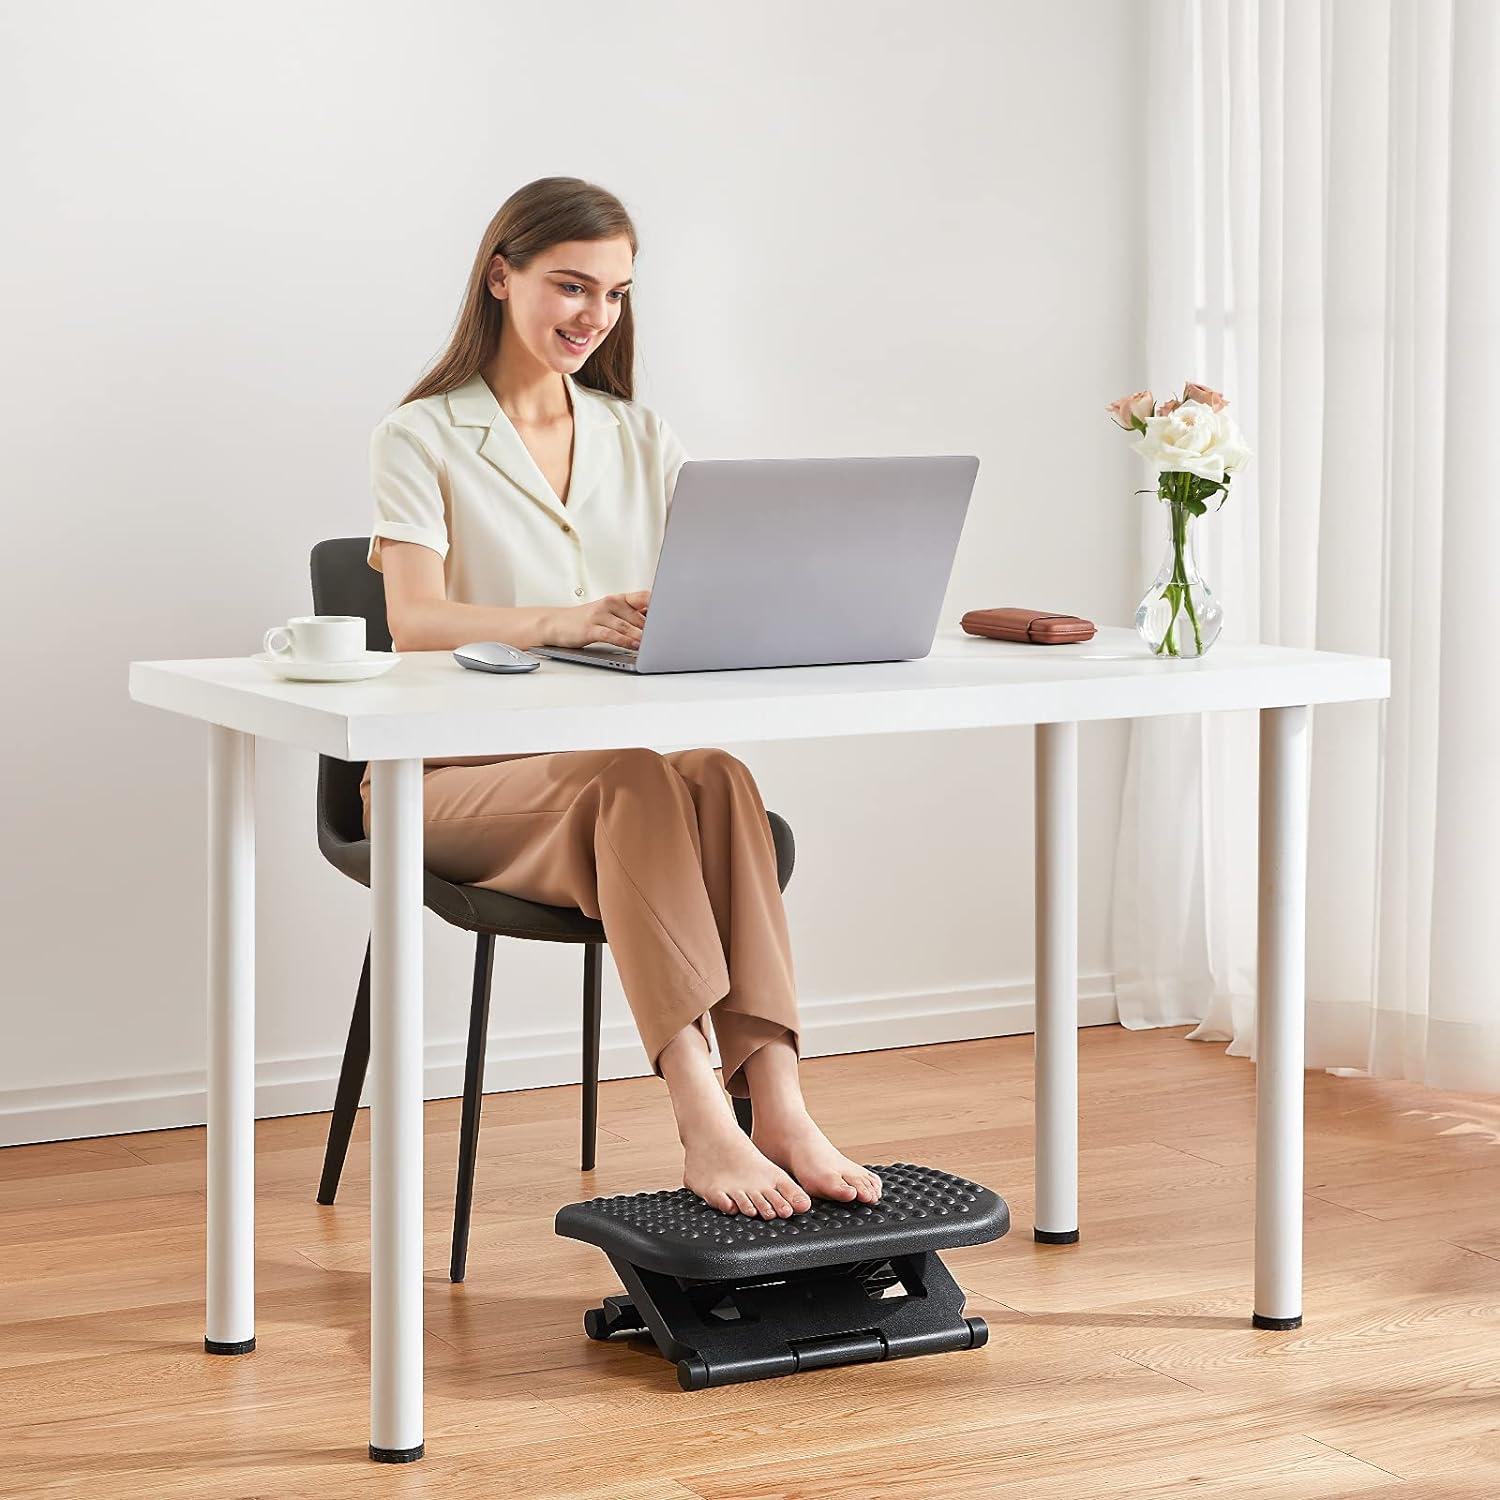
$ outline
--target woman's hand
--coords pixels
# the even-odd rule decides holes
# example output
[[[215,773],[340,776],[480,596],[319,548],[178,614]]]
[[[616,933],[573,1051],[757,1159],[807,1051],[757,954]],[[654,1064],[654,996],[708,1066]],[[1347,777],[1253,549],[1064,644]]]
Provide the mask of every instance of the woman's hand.
[[[599,599],[555,612],[555,626],[548,634],[546,644],[570,647],[579,647],[598,642],[634,649],[639,648],[651,590],[642,590],[606,595]]]

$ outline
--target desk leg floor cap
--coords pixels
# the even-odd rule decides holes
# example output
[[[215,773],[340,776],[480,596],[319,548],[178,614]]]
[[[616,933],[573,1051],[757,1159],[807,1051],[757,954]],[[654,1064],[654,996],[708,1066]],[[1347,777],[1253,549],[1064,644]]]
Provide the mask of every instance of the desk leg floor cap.
[[[410,1448],[383,1448],[370,1444],[369,1455],[374,1462],[397,1464],[413,1462],[423,1457],[426,1444],[420,1444]]]
[[[220,1342],[205,1337],[204,1346],[207,1353],[215,1355],[231,1356],[244,1354],[253,1351],[255,1347],[255,1337],[246,1340],[230,1342]]]
[[[1280,1318],[1265,1316],[1255,1312],[1252,1317],[1252,1326],[1259,1329],[1276,1330],[1286,1330],[1300,1328],[1303,1322],[1302,1315],[1286,1318]]]

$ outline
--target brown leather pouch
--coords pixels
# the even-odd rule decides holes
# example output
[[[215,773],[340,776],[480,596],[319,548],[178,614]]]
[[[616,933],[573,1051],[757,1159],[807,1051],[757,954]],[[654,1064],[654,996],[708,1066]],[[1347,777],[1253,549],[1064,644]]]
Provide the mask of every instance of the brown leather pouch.
[[[969,611],[961,617],[960,625],[968,634],[1032,644],[1061,644],[1087,641],[1096,633],[1092,621],[1074,615],[1058,614],[1018,607],[1005,607]]]

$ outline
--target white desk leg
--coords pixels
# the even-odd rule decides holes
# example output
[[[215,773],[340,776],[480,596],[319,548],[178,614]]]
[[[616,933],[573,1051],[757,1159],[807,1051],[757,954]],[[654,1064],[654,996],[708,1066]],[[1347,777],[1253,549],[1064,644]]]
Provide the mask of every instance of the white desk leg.
[[[210,723],[208,794],[208,994],[206,1310],[205,1349],[211,1354],[238,1355],[254,1349],[254,1062],[255,854],[254,799],[255,745],[254,736]]]
[[[1044,1243],[1073,1243],[1079,1240],[1078,1194],[1077,983],[1077,724],[1053,723],[1035,727],[1035,907],[1036,929],[1035,1105],[1035,1240]]]
[[[371,1090],[371,1458],[380,1462],[407,1463],[423,1455],[423,1218],[423,765],[420,758],[371,762],[372,915],[370,1070]]]
[[[1254,1327],[1279,1329],[1300,1327],[1302,1322],[1303,1107],[1305,1036],[1305,918],[1309,780],[1309,708],[1294,706],[1260,711],[1259,837],[1256,1174]]]

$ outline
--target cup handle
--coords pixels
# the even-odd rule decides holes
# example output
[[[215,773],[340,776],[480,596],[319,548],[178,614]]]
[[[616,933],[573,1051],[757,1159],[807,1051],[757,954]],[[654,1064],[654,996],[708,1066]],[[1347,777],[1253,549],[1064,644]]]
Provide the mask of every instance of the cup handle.
[[[285,627],[274,627],[266,632],[263,643],[263,648],[267,654],[274,657],[287,658],[293,654],[293,634]]]

